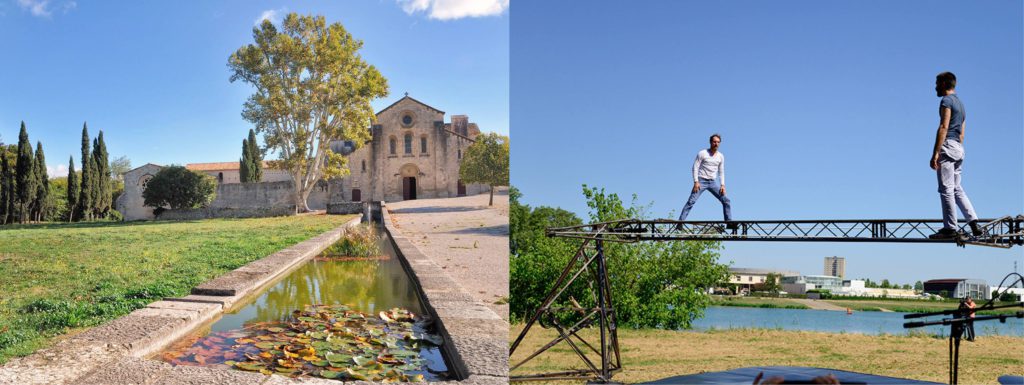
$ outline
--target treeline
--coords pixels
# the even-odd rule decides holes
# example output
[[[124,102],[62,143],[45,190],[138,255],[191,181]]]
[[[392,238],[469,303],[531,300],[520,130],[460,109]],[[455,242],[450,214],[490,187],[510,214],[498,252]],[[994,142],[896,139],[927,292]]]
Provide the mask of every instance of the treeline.
[[[18,144],[5,146],[0,142],[0,224],[21,223],[43,220],[50,208],[49,199],[49,181],[41,142],[37,142],[36,149],[34,155],[27,132],[25,123],[21,122]]]
[[[123,190],[123,183],[114,176],[131,166],[125,157],[119,158],[111,166],[102,131],[93,139],[89,139],[87,125],[83,123],[82,138],[82,158],[81,171],[76,173],[73,156],[69,160],[68,176],[50,179],[41,142],[37,142],[34,154],[25,123],[22,121],[17,145],[5,145],[0,140],[0,224],[24,223],[48,221],[72,221],[106,219],[121,220],[120,214],[112,208],[114,200]]]

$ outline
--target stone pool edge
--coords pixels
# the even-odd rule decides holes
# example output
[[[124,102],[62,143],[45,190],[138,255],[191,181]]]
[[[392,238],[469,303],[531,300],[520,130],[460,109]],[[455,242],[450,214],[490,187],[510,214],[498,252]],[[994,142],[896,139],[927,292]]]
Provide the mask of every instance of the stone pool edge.
[[[157,301],[124,316],[58,342],[29,356],[12,359],[0,368],[0,384],[87,384],[142,383],[157,381],[162,384],[189,383],[189,376],[204,383],[233,383],[256,384],[268,381],[270,376],[254,373],[205,368],[172,367],[166,363],[144,358],[157,352],[206,323],[247,296],[269,284],[340,239],[347,229],[360,223],[360,218],[356,217],[342,225],[238,268],[197,286],[188,296]],[[219,292],[210,292],[209,288],[224,289]]]
[[[446,342],[442,348],[449,359],[449,370],[463,380],[455,383],[503,384],[508,382],[508,342],[509,324],[488,307],[478,301],[456,282],[436,263],[424,254],[394,226],[386,205],[381,202],[381,221],[403,265],[417,290],[424,308],[435,322],[437,329]]]

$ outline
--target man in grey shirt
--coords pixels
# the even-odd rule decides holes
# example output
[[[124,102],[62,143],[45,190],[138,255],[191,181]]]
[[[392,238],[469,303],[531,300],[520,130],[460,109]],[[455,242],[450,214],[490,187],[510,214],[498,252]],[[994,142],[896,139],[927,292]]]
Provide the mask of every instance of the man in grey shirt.
[[[712,193],[723,205],[724,221],[731,221],[731,205],[725,189],[725,164],[724,155],[718,150],[721,140],[720,135],[714,134],[709,138],[710,147],[699,152],[695,160],[692,171],[694,184],[689,198],[679,216],[679,221],[685,221],[690,211],[705,189]],[[730,223],[727,228],[734,229],[736,224]],[[720,175],[720,184],[716,180]]]
[[[943,72],[936,76],[936,95],[941,98],[939,110],[940,121],[930,163],[930,167],[937,172],[938,190],[940,196],[943,216],[943,229],[928,237],[932,239],[953,239],[958,237],[957,219],[954,205],[959,207],[972,230],[973,236],[980,236],[982,233],[977,223],[978,218],[971,203],[961,185],[961,173],[964,156],[963,146],[965,126],[965,113],[964,106],[955,92],[956,78],[952,72]]]

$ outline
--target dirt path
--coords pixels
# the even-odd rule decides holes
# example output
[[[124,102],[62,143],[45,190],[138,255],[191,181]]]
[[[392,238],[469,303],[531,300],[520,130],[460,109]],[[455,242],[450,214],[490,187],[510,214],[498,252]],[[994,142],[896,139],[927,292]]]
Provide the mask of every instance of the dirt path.
[[[508,321],[509,269],[508,262],[509,244],[508,193],[506,188],[495,192],[493,208],[488,206],[489,194],[452,198],[426,199],[387,203],[395,226],[422,252],[443,268],[463,288]]]
[[[805,305],[815,310],[845,311],[848,309],[833,304],[822,301],[810,299],[790,299],[791,301]]]

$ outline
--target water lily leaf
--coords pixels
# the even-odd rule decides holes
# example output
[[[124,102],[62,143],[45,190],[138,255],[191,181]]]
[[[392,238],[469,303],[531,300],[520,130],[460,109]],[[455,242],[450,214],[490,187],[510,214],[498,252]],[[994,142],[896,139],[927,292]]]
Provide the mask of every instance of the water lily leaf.
[[[278,345],[277,343],[273,342],[259,342],[255,344],[255,346],[261,349],[275,349]]]
[[[351,368],[347,368],[346,371],[350,379],[351,378],[356,380],[360,380],[365,381],[370,379],[365,375],[360,373],[352,370]]]
[[[266,330],[273,333],[279,333],[284,331],[285,329],[278,327],[270,327],[266,329]]]
[[[407,382],[423,382],[425,377],[421,374],[417,374],[412,376],[408,376]]]
[[[413,333],[411,338],[416,340],[425,341],[437,346],[441,346],[443,344],[443,340],[440,336],[424,333]]]
[[[295,372],[299,369],[295,368],[278,367],[274,370],[280,373],[290,374]]]
[[[315,366],[321,367],[325,367],[329,365],[329,362],[325,360],[311,360],[310,363],[311,364]]]
[[[319,373],[320,376],[326,378],[331,379],[335,379],[340,378],[343,374],[340,372],[336,372],[328,370],[321,370]]]
[[[340,354],[328,353],[325,356],[326,359],[331,362],[345,362],[350,360],[354,357],[353,356],[344,354]]]
[[[259,371],[265,367],[257,362],[239,362],[235,364],[237,368],[248,371]]]
[[[361,356],[355,356],[351,359],[356,365],[360,366],[364,366],[369,364],[372,362],[374,362],[372,358],[369,358]]]

